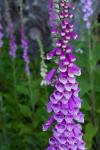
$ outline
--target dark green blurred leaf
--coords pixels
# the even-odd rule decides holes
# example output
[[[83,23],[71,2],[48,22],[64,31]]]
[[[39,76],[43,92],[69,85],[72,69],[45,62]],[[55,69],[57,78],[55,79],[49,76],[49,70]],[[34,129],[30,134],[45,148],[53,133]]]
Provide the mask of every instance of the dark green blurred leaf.
[[[32,118],[32,112],[28,106],[27,105],[23,105],[19,104],[20,111],[23,116],[26,117]]]
[[[87,146],[88,150],[90,150],[92,146],[92,142],[93,138],[96,134],[98,130],[98,129],[94,127],[91,123],[89,123],[85,125],[85,131],[84,138],[87,144]]]

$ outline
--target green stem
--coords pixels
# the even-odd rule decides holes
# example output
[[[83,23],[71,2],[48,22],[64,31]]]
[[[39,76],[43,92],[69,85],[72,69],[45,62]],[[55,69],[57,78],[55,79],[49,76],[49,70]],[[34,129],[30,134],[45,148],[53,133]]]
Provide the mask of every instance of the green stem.
[[[92,47],[93,47],[93,53],[95,51],[95,48],[96,48],[96,41],[98,40],[94,38],[92,35]],[[95,118],[94,118],[94,125],[95,125],[95,127],[97,127],[98,128],[99,124],[98,124],[98,118],[96,116],[94,116]],[[95,136],[95,144],[96,144],[96,147],[97,149],[99,148],[99,140],[97,136]],[[95,87],[93,86],[93,88],[94,90],[93,91],[94,93],[92,94],[94,99],[94,109],[97,109],[95,108],[96,106],[95,106]],[[94,84],[93,85],[95,85],[95,75],[94,75],[94,71],[93,70],[94,80],[93,81],[94,81]],[[95,68],[94,68],[95,69]],[[95,111],[95,110],[94,110]]]
[[[17,114],[16,112],[17,116],[16,117],[17,119],[20,118],[19,112],[19,108],[17,98],[16,85],[17,85],[16,72],[15,61],[16,60],[12,59],[12,68],[13,72],[12,70],[13,74],[13,85],[14,97],[15,103],[15,107]]]
[[[32,108],[32,112],[34,112],[33,97],[32,87],[31,84],[32,84],[31,80],[31,76],[30,75],[26,77],[28,77],[28,83],[29,91],[30,95],[29,93],[30,99],[30,104]]]
[[[4,144],[7,145],[7,136],[6,132],[7,134],[6,130],[6,126],[5,128],[6,122],[6,114],[3,102],[1,95],[0,98],[0,105],[1,115],[3,126],[2,130],[3,134],[2,140],[3,139],[4,140]],[[2,146],[3,146],[3,145],[2,144]]]
[[[12,63],[13,75],[13,83],[14,89],[13,88],[14,91],[14,95],[16,101],[17,99],[16,86],[16,74],[15,63],[14,59],[12,59]]]
[[[95,94],[94,81],[95,77],[94,79],[94,67],[92,61],[93,63],[93,48],[91,42],[91,36],[90,38],[91,34],[91,31],[89,30],[88,34],[88,38],[89,52],[89,73],[90,83],[91,91],[90,96],[92,107],[91,111],[92,121],[93,125],[96,126],[95,113]]]

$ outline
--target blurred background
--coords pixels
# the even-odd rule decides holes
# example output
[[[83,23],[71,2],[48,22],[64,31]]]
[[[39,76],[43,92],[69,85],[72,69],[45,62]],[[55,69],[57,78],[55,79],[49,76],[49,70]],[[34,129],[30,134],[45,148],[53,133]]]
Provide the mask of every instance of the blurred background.
[[[40,64],[46,63],[48,67],[44,67],[49,71],[54,63],[53,61],[49,61],[49,62],[45,60],[46,53],[53,48],[53,39],[50,32],[49,21],[48,0],[23,0],[23,18],[24,26],[26,34],[28,41],[28,53],[30,58],[30,62],[31,76],[29,81],[27,77],[24,68],[24,62],[22,58],[22,51],[20,42],[21,38],[20,31],[20,4],[18,0],[8,0],[9,9],[9,13],[13,23],[14,35],[15,33],[18,48],[17,53],[17,57],[14,61],[14,66],[10,56],[9,55],[9,34],[7,24],[7,18],[6,13],[7,7],[4,2],[4,0],[0,0],[0,27],[2,24],[2,28],[0,30],[3,34],[3,43],[0,49],[0,150],[44,150],[48,144],[48,140],[51,135],[51,129],[47,132],[42,132],[42,124],[46,121],[49,116],[46,110],[46,105],[49,99],[49,96],[53,88],[48,86],[41,86],[41,81],[43,80],[41,76],[41,68],[43,65]],[[82,69],[82,75],[77,79],[80,84],[80,95],[82,99],[82,110],[85,115],[85,122],[83,126],[84,138],[86,142],[88,150],[100,150],[100,0],[93,0],[93,13],[91,16],[91,28],[88,30],[85,25],[83,18],[82,4],[80,0],[74,0],[76,10],[75,8],[74,12],[75,16],[73,20],[74,26],[75,24],[75,29],[79,36],[78,41],[72,41],[75,50],[74,52],[77,57],[77,63]],[[92,60],[90,57],[89,48],[91,52]],[[87,33],[90,32],[90,34]]]

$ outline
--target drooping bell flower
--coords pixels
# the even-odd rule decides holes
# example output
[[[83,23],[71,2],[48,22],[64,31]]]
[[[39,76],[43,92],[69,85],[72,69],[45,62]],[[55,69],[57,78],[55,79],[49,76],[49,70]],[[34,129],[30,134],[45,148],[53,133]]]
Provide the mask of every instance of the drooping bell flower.
[[[81,100],[79,96],[79,91],[80,91],[76,77],[81,75],[81,69],[75,64],[76,58],[74,54],[73,55],[73,50],[71,46],[70,47],[70,42],[71,40],[75,40],[77,38],[77,34],[74,31],[74,27],[72,23],[71,22],[71,18],[73,17],[72,10],[74,7],[73,3],[68,2],[64,0],[59,0],[58,4],[59,8],[59,16],[60,20],[57,31],[59,34],[54,50],[50,51],[47,56],[48,61],[49,60],[54,58],[57,57],[58,61],[58,65],[54,72],[53,68],[48,74],[46,79],[50,82],[54,81],[53,80],[55,74],[56,78],[54,84],[54,89],[50,96],[49,101],[47,105],[47,109],[48,113],[51,113],[51,117],[49,117],[53,119],[49,119],[43,126],[43,131],[47,131],[52,125],[54,123],[56,124],[55,125],[52,131],[52,136],[49,140],[49,144],[46,150],[86,150],[85,143],[82,138],[83,135],[82,130],[81,123],[84,123],[84,116],[82,112],[80,111],[81,105]]]
[[[52,80],[54,77],[56,70],[55,68],[54,68],[50,70],[45,77],[45,81],[47,84],[48,85],[52,83]]]
[[[48,129],[49,128],[50,128],[53,123],[54,119],[54,117],[52,115],[47,122],[43,125],[43,131],[47,131]]]

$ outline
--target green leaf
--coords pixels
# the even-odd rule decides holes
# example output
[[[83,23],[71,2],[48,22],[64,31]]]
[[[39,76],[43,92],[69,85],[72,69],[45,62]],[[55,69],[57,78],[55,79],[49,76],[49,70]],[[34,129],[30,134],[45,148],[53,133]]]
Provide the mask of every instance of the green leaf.
[[[97,132],[98,129],[94,127],[91,123],[87,123],[89,124],[86,124],[85,129],[84,139],[85,139],[87,146],[88,150],[90,150],[92,146],[92,141]]]
[[[87,99],[83,99],[82,104],[82,109],[86,111],[91,111],[91,106],[88,101]]]
[[[28,91],[29,93],[28,89],[24,83],[22,84],[16,85],[16,91],[20,94],[28,95]]]
[[[23,116],[26,117],[32,118],[32,112],[28,106],[19,104],[20,111]]]
[[[96,43],[95,46],[95,48],[93,52],[93,59],[96,66],[97,63],[100,59],[100,43]]]
[[[30,125],[25,124],[21,123],[20,124],[19,122],[18,127],[20,130],[20,134],[22,135],[23,134],[27,134],[32,133],[32,129]]]
[[[87,93],[88,93],[88,92],[91,88],[91,87],[88,80],[88,76],[87,75],[83,75],[82,73],[82,76],[78,78],[78,80],[80,88],[80,95],[82,96]]]

